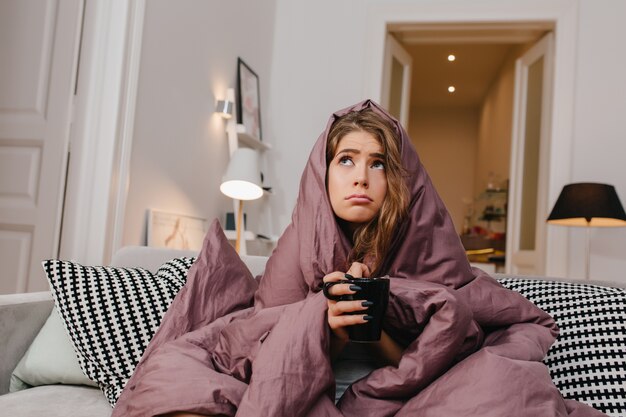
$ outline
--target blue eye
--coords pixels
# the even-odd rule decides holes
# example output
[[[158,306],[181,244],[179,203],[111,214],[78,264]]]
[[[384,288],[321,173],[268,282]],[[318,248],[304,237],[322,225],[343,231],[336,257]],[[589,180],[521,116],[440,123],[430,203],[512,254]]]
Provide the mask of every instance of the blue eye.
[[[375,169],[383,169],[384,171],[385,167],[384,162],[379,160],[380,161],[376,161],[372,164],[372,168]]]
[[[339,165],[352,165],[353,163],[351,157],[347,156],[342,156],[339,161]]]

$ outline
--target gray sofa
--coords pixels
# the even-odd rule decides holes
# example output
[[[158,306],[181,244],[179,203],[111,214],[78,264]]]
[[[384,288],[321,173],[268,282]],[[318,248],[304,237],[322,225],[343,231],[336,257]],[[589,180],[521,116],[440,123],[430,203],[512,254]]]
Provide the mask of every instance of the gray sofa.
[[[95,417],[111,415],[111,407],[99,389],[91,386],[57,384],[38,386],[9,393],[9,386],[12,372],[47,320],[53,308],[53,302],[49,292],[24,294],[0,295],[0,414],[10,416],[46,415],[51,417],[58,416],[88,416]],[[143,267],[154,272],[160,265],[172,258],[184,256],[195,256],[195,252],[139,247],[128,247],[118,251],[111,265],[129,267]],[[266,261],[265,257],[243,256],[243,260],[255,276],[262,273]],[[506,280],[514,277],[499,274],[497,278]]]
[[[45,415],[49,417],[63,416],[90,417],[110,416],[112,411],[111,407],[100,390],[92,386],[59,384],[38,386],[23,390],[9,393],[12,372],[47,320],[54,306],[50,292],[0,295],[0,416],[26,416]],[[143,247],[125,247],[116,253],[111,264],[122,267],[143,267],[154,272],[165,262],[173,258],[186,256],[195,258],[196,252]],[[254,275],[261,274],[267,258],[255,256],[242,256],[243,260]]]

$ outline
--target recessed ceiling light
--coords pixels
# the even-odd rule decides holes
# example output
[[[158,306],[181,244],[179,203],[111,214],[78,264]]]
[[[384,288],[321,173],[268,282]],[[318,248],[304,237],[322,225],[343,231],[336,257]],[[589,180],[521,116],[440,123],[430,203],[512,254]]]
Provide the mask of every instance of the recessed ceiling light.
[[[456,58],[455,55],[451,54],[449,55],[448,56],[448,61],[451,61],[449,62],[455,61]]]
[[[455,92],[455,87],[453,86],[449,86],[448,89],[449,92],[451,93]]]

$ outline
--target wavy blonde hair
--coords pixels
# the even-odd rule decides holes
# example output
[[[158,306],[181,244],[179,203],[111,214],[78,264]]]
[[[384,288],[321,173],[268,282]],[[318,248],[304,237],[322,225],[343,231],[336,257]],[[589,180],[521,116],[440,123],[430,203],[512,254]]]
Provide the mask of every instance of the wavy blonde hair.
[[[348,259],[348,266],[353,262],[363,262],[368,264],[373,276],[381,274],[380,268],[389,250],[396,227],[406,218],[408,210],[409,194],[405,178],[407,174],[402,165],[400,147],[400,139],[397,135],[393,126],[387,119],[370,109],[364,109],[360,111],[350,112],[336,120],[331,127],[327,141],[326,154],[327,174],[329,164],[334,158],[339,143],[344,136],[355,131],[363,131],[369,133],[378,141],[382,148],[384,156],[385,171],[387,182],[387,194],[379,212],[373,219],[357,228],[351,237],[354,243]]]

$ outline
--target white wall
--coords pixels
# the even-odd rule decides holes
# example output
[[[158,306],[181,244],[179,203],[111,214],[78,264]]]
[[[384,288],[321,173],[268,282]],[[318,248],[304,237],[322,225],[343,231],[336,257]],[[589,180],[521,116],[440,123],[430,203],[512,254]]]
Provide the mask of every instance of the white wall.
[[[467,206],[463,200],[471,202],[479,191],[475,186],[474,176],[477,144],[478,120],[478,109],[473,107],[465,108],[433,108],[413,107],[410,114],[409,131],[412,141],[438,192],[451,215],[457,232],[461,233]]]
[[[363,64],[365,55],[363,38],[366,28],[366,2],[355,0],[341,1],[323,0],[319,1],[289,0],[278,0],[275,27],[274,57],[272,72],[272,92],[269,101],[270,111],[273,117],[269,122],[274,136],[267,139],[275,145],[271,155],[273,166],[269,173],[275,187],[271,203],[276,233],[280,233],[290,223],[292,211],[298,192],[300,177],[313,144],[324,129],[332,112],[355,103],[363,98],[362,91]]]
[[[481,107],[476,160],[475,180],[478,192],[485,189],[490,172],[502,182],[509,178],[511,143],[513,104],[515,73],[515,59],[519,56],[518,48],[514,48],[506,59],[489,89]],[[505,184],[499,183],[495,186],[501,187]]]
[[[152,208],[211,219],[216,217],[223,221],[224,213],[233,210],[232,202],[219,192],[219,184],[228,160],[228,149],[223,120],[213,113],[216,99],[224,98],[227,87],[235,87],[237,56],[241,57],[260,77],[262,120],[266,136],[271,136],[271,126],[267,103],[270,96],[270,80],[274,32],[275,0],[237,0],[225,1],[183,0],[179,1],[149,0],[146,4],[140,74],[128,196],[123,241],[123,245],[140,244],[144,242],[146,210]]]
[[[147,5],[129,199],[126,214],[124,244],[141,243],[145,210],[152,207],[211,218],[231,209],[231,204],[216,190],[228,157],[222,123],[212,114],[215,98],[235,82],[236,56],[241,56],[260,74],[264,139],[273,144],[270,166],[266,170],[267,182],[274,187],[275,193],[271,200],[274,234],[279,234],[289,222],[298,190],[299,178],[313,143],[324,127],[331,112],[365,98],[365,91],[375,91],[367,76],[378,63],[371,61],[370,14],[383,8],[396,9],[412,6],[442,8],[428,0],[389,3],[383,0],[319,0],[315,2],[300,0],[233,1],[229,2],[181,1],[150,0]],[[554,9],[556,4],[578,4],[577,64],[574,70],[574,126],[563,126],[573,132],[572,152],[562,156],[571,167],[570,181],[600,181],[614,184],[622,199],[626,201],[626,171],[623,167],[626,150],[626,125],[622,122],[626,111],[626,56],[621,53],[626,35],[626,2],[619,0],[560,0],[553,3],[513,0],[484,0],[478,5],[461,0],[451,0],[446,3],[452,14],[467,13],[475,19],[483,15],[488,19],[493,8],[509,7],[520,11],[520,18],[536,16],[543,7]],[[621,271],[626,269],[626,229],[592,231],[592,276],[603,279],[626,280]],[[581,278],[584,246],[583,231],[571,230],[569,242],[569,275]]]
[[[368,12],[387,3],[389,9],[420,5],[426,9],[440,6],[426,0],[390,4],[382,0],[321,0],[314,2],[299,0],[277,0],[271,96],[269,100],[269,111],[273,117],[270,122],[275,146],[273,177],[276,181],[277,195],[272,201],[276,232],[280,232],[288,223],[297,193],[299,178],[311,147],[332,111],[362,99],[365,91],[373,91],[367,80],[369,66],[379,64],[368,61],[371,47],[367,24]],[[520,10],[519,18],[537,16],[543,8],[552,8],[559,4],[579,4],[579,32],[574,86],[575,101],[574,144],[572,154],[562,156],[571,160],[571,181],[596,180],[614,184],[626,203],[626,171],[623,167],[626,150],[626,125],[623,121],[626,110],[626,79],[622,76],[626,71],[626,56],[622,53],[626,30],[623,20],[626,15],[626,2],[619,0],[577,0],[554,2],[507,0],[484,0],[477,5],[463,0],[451,0],[446,3],[452,13],[463,11],[477,21],[482,13],[486,19],[491,17],[492,10],[510,6],[510,10]],[[605,279],[626,280],[622,272],[626,267],[626,229],[593,231],[592,275]],[[569,254],[571,276],[582,276],[580,236],[572,232]]]
[[[623,204],[626,204],[626,77],[626,56],[623,52],[626,35],[626,2],[619,0],[582,0],[580,4],[577,67],[576,72],[577,78],[575,96],[575,118],[573,132],[572,169],[571,182],[602,182],[614,185]],[[591,262],[590,277],[600,279],[626,280],[626,228],[609,229],[591,229]],[[572,228],[570,232],[569,266],[573,276],[584,277],[585,230]]]

